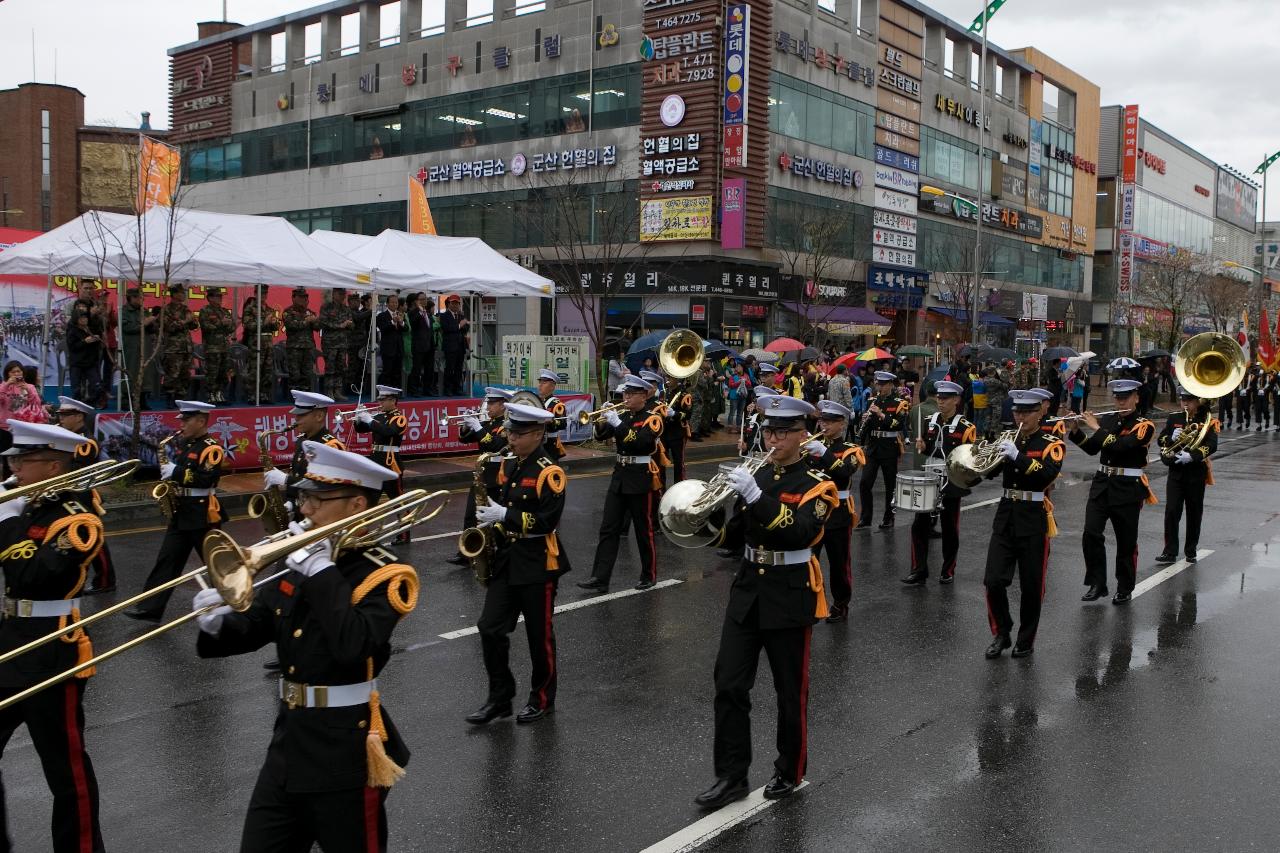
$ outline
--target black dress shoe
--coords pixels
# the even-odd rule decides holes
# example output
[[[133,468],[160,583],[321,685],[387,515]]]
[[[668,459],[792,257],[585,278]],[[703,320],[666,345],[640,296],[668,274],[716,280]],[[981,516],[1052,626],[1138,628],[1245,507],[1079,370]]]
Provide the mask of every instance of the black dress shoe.
[[[1108,593],[1108,589],[1106,585],[1095,585],[1090,586],[1086,593],[1082,596],[1081,601],[1090,602],[1106,596]]]
[[[1122,592],[1118,591],[1112,598],[1113,605],[1125,605],[1131,602],[1132,596],[1131,592]]]
[[[1168,565],[1177,561],[1176,555],[1170,554],[1160,554],[1155,559],[1155,563],[1159,565]]]
[[[511,702],[487,702],[476,711],[466,716],[464,721],[473,725],[485,725],[496,719],[510,717],[512,713]]]
[[[599,579],[591,578],[586,581],[577,583],[578,587],[585,590],[607,591],[608,587],[607,583]]]
[[[862,520],[855,527],[855,529],[868,529],[872,526],[870,522],[866,520]]]
[[[829,610],[829,614],[826,620],[829,623],[838,623],[846,621],[848,616],[848,605],[842,604],[833,604]]]
[[[87,596],[110,593],[115,591],[117,588],[116,583],[103,586],[93,586],[83,589],[82,594]]]
[[[278,659],[271,659],[264,662],[263,665],[264,670],[271,671],[281,671],[281,666]]]
[[[1020,644],[1015,645],[1011,653],[1011,657],[1016,658],[1026,657],[1032,655],[1034,651],[1034,647],[1030,645],[1024,646]]]
[[[985,652],[985,656],[988,660],[1000,657],[1004,649],[1009,648],[1012,644],[1010,638],[1006,635],[997,635]]]
[[[1197,556],[1194,554],[1190,554],[1184,558],[1187,563],[1192,564],[1197,563]],[[111,588],[114,589],[114,587]]]
[[[878,525],[879,529],[884,529],[893,528],[895,524],[894,516],[888,516]]]
[[[917,585],[922,586],[926,584],[927,580],[927,573],[918,572],[912,572],[907,576],[900,579],[901,583],[905,585]]]
[[[529,703],[516,715],[516,724],[529,724],[541,719],[552,714],[554,710],[554,706],[550,706],[546,708],[538,708]]]
[[[948,585],[954,583],[954,572],[949,574],[944,574],[940,575],[939,579],[939,583],[943,585]]]
[[[648,590],[655,586],[655,581],[649,580],[642,580],[632,588],[638,591]]]
[[[470,565],[470,560],[466,557],[460,554],[458,554],[453,557],[448,559],[447,562],[451,564],[463,567],[466,567]]]
[[[718,779],[713,786],[695,797],[695,803],[702,808],[711,809],[718,809],[732,802],[743,799],[748,795],[747,779],[743,778],[738,780]]]
[[[126,616],[132,619],[159,624],[162,619],[162,613],[156,613],[135,605],[123,611]]]
[[[793,793],[797,787],[796,783],[790,781],[775,773],[773,778],[766,785],[763,790],[763,795],[765,799],[773,800],[785,798]]]

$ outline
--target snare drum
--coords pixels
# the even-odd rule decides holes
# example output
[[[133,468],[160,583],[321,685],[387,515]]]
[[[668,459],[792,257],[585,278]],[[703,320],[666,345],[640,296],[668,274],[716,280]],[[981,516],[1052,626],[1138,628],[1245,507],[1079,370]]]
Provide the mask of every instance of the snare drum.
[[[941,494],[941,486],[937,475],[932,472],[916,471],[898,473],[896,483],[896,508],[901,510],[932,513],[936,510]]]

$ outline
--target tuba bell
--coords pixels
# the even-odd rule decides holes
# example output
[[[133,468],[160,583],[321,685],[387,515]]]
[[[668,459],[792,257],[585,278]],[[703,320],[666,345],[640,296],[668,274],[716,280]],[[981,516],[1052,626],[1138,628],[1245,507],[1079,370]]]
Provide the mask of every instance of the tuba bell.
[[[1214,399],[1230,393],[1236,389],[1244,378],[1247,360],[1243,350],[1236,340],[1224,334],[1215,332],[1205,332],[1192,337],[1182,344],[1174,356],[1173,368],[1180,384],[1202,399]]]
[[[690,329],[676,329],[666,336],[659,347],[658,356],[659,366],[664,373],[675,380],[687,379],[698,372],[704,359],[704,347],[702,339]]]

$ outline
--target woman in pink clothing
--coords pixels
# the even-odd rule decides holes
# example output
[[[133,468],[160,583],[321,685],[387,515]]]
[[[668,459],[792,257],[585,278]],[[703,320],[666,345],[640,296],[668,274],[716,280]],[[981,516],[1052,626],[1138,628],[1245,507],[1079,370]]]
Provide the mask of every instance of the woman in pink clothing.
[[[35,423],[48,423],[48,417],[43,405],[40,392],[36,387],[25,380],[22,365],[14,359],[5,364],[3,374],[4,380],[0,385],[0,429],[7,431],[8,420],[13,419]]]

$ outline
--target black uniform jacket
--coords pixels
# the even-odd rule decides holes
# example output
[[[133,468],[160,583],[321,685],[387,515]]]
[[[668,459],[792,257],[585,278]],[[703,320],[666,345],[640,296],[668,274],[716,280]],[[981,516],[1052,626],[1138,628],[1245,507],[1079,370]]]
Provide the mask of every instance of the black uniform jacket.
[[[1048,432],[1037,429],[1027,437],[1020,437],[1015,441],[1020,452],[1014,460],[1005,459],[987,477],[1002,475],[1002,488],[1033,492],[1045,492],[1050,488],[1060,473],[1066,450],[1065,443]],[[1038,535],[1045,536],[1049,534],[1049,517],[1052,510],[1052,502],[1019,500],[1002,497],[998,505],[993,523],[993,533],[1013,537]]]
[[[546,454],[551,457],[553,461],[558,461],[563,458],[566,452],[562,441],[556,433],[562,432],[567,427],[567,409],[564,403],[554,396],[552,396],[543,401],[543,408],[552,413],[554,417],[547,427],[547,437],[544,445]]]
[[[52,499],[29,503],[20,515],[0,522],[0,569],[3,573],[6,599],[53,601],[75,598],[80,594],[86,578],[86,568],[103,546],[103,526],[90,491],[60,493]],[[92,654],[88,639],[81,630],[64,641],[54,641],[0,665],[0,692],[11,694],[74,666],[83,657]],[[0,651],[9,651],[65,625],[67,617],[25,617],[0,620]]]
[[[279,583],[264,587],[246,612],[226,615],[217,638],[203,631],[198,633],[197,652],[204,659],[250,653],[275,640],[283,677],[299,684],[330,686],[368,681],[367,660],[372,659],[375,678],[390,658],[392,634],[401,617],[389,599],[386,581],[372,588],[358,604],[352,605],[353,591],[376,570],[401,562],[383,546],[339,554],[336,564],[312,576],[290,571]],[[306,793],[364,788],[367,780],[366,737],[369,732],[371,711],[367,703],[343,707],[290,709],[280,700],[264,771],[291,793]],[[389,757],[403,768],[410,753],[394,726],[383,701],[380,711],[388,738],[384,746]]]
[[[303,441],[315,441],[344,451],[347,449],[344,443],[326,429],[317,433],[296,438],[295,449],[290,465],[289,478],[289,484],[286,488],[286,498],[296,503],[298,495],[297,490],[292,484],[303,479],[306,474],[309,461],[304,451]]]
[[[540,584],[557,578],[570,570],[569,560],[558,539],[557,527],[565,505],[567,480],[564,470],[548,457],[531,455],[522,460],[512,456],[505,457],[501,470],[499,489],[494,501],[507,509],[506,519],[494,525],[499,533],[493,574],[505,571],[510,586]]]
[[[735,550],[748,546],[776,551],[800,551],[810,549],[821,541],[826,521],[838,503],[835,485],[825,473],[813,469],[802,459],[786,467],[765,466],[754,477],[762,490],[762,496],[747,507],[739,500],[737,513],[724,528],[715,544]],[[754,605],[759,607],[758,624],[762,630],[810,626],[827,614],[821,567],[811,554],[807,562],[782,566],[760,566],[743,559],[731,587],[727,616],[742,624]]]
[[[605,420],[598,421],[595,428],[595,435],[598,440],[614,439],[616,451],[619,456],[651,456],[651,462],[626,464],[616,461],[609,487],[610,491],[622,494],[643,494],[659,488],[661,484],[657,478],[659,467],[653,457],[658,451],[658,444],[663,432],[663,418],[659,415],[643,410],[638,412],[624,410],[619,413],[620,423],[616,428]]]
[[[865,456],[863,450],[857,445],[843,440],[834,442],[823,437],[822,442],[828,446],[824,456],[816,457],[806,454],[805,458],[811,468],[825,473],[832,481],[839,492],[850,492],[852,478],[860,466],[865,465]],[[845,527],[852,523],[856,513],[852,495],[841,500],[827,519],[826,525],[831,528]]]
[[[940,413],[934,413],[925,423],[924,433],[921,437],[924,444],[923,457],[946,459],[953,450],[963,444],[974,443],[977,439],[977,427],[961,415],[956,415],[944,422]],[[959,488],[948,480],[944,487],[944,494],[964,496],[970,494],[969,490]]]
[[[664,416],[664,434],[663,441],[670,446],[684,441],[688,434],[688,417],[692,410],[692,395],[684,389],[683,385],[672,385],[671,398],[667,404]]]
[[[503,453],[507,446],[507,438],[501,418],[482,423],[480,431],[474,432],[464,424],[459,429],[459,440],[465,443],[476,443],[481,453],[492,454],[486,462],[483,475],[484,484],[490,497],[494,496],[498,487],[499,475]]]
[[[873,404],[881,408],[881,413],[868,415],[859,435],[859,443],[868,455],[882,460],[898,458],[902,450],[900,438],[872,437],[872,432],[888,432],[901,433],[907,422],[907,416],[910,409],[910,401],[894,396],[874,398]]]
[[[1156,434],[1154,423],[1134,412],[1122,419],[1118,414],[1103,415],[1099,420],[1099,429],[1086,438],[1083,431],[1077,427],[1070,434],[1070,439],[1089,455],[1099,455],[1101,465],[1135,469],[1144,468],[1147,463],[1149,446]],[[1142,478],[1108,475],[1098,472],[1091,483],[1090,500],[1104,496],[1116,503],[1147,500],[1151,493],[1144,474]]]
[[[374,415],[371,423],[365,424],[356,419],[355,428],[357,432],[372,432],[375,444],[399,448],[403,434],[407,426],[407,419],[401,411],[396,409],[391,412],[379,412]],[[403,473],[398,450],[376,450],[371,453],[370,459],[398,474]]]
[[[1177,464],[1171,459],[1161,459],[1170,469],[1169,474],[1191,482],[1208,479],[1210,471],[1208,459],[1217,449],[1220,424],[1206,408],[1199,412],[1196,420],[1192,422],[1191,429],[1197,429],[1208,420],[1210,425],[1203,442],[1197,447],[1189,452],[1194,461],[1184,464]],[[1170,415],[1158,438],[1159,448],[1164,449],[1173,443],[1173,431],[1179,428],[1188,429],[1186,412],[1177,412]]]
[[[174,457],[175,470],[169,479],[177,488],[214,489],[219,482],[225,451],[215,438],[206,434],[187,441],[180,437],[173,440],[177,447]],[[228,518],[215,496],[179,496],[175,500],[175,513],[169,524],[173,529],[185,531],[196,530],[225,522]]]

